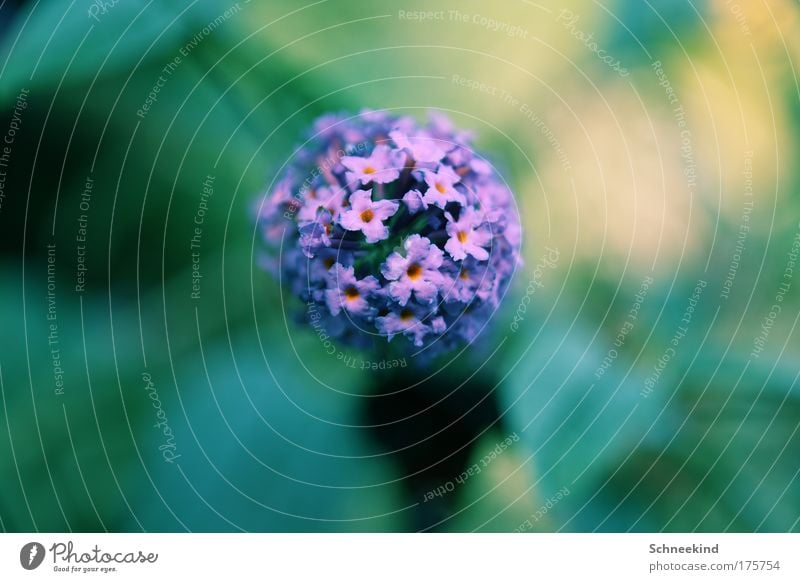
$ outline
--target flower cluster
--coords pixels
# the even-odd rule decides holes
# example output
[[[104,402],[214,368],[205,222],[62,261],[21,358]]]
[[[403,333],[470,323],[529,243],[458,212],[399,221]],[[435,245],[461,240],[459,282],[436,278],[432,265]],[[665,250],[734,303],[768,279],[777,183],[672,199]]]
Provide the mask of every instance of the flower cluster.
[[[257,222],[268,252],[264,264],[308,304],[313,326],[342,342],[364,346],[402,336],[411,344],[439,353],[475,339],[499,304],[519,260],[520,222],[511,192],[497,177],[491,165],[472,150],[470,133],[456,130],[445,116],[433,112],[425,126],[410,117],[395,117],[383,112],[363,111],[359,116],[327,115],[316,120],[309,143],[299,149],[284,175],[260,203]]]

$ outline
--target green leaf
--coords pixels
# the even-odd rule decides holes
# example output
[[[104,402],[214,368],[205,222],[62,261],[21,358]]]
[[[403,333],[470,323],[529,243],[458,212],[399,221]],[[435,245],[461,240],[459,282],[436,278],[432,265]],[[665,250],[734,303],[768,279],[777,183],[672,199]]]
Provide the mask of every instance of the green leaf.
[[[534,455],[530,465],[539,498],[547,499],[566,487],[570,492],[548,516],[552,528],[581,531],[591,530],[599,525],[596,512],[603,513],[604,499],[598,495],[610,473],[638,446],[661,442],[671,434],[676,422],[675,415],[664,408],[665,394],[643,397],[642,392],[644,378],[636,370],[628,371],[624,361],[619,360],[598,378],[595,374],[601,366],[606,353],[579,324],[567,322],[555,315],[540,329],[532,321],[520,326],[519,337],[514,337],[505,359],[508,375],[503,385],[502,395],[511,425]],[[619,528],[621,524],[612,524],[611,529]]]
[[[360,390],[363,374],[349,369],[323,352],[316,336],[303,332],[287,337],[275,327],[263,332],[264,352],[258,348],[256,336],[234,335],[231,344],[219,342],[176,363],[177,390],[173,390],[171,376],[164,371],[153,377],[175,438],[175,459],[164,460],[158,447],[168,445],[160,431],[145,423],[139,429],[147,435],[143,445],[149,470],[164,503],[149,503],[144,496],[137,500],[142,522],[147,529],[170,530],[185,526],[192,530],[305,531],[368,531],[401,529],[403,505],[387,464],[364,443],[365,430],[357,427],[358,398],[347,393]],[[322,375],[316,381],[309,371]],[[327,388],[322,382],[334,382]]]
[[[155,61],[162,67],[174,59],[189,54],[213,35],[239,36],[245,23],[249,0],[231,3],[220,0],[170,4],[141,0],[130,0],[104,3],[91,0],[78,0],[69,4],[53,1],[32,2],[28,11],[17,16],[11,29],[7,31],[2,46],[3,66],[0,70],[1,88],[5,94],[18,91],[20,87],[55,87],[63,83],[67,86],[88,83],[97,78],[129,73],[139,67],[142,62]]]

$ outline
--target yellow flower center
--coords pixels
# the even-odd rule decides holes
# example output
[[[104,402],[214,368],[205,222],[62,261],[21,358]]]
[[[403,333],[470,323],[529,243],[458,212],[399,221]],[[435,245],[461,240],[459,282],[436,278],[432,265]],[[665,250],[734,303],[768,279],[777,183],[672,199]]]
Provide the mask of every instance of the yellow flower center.
[[[447,190],[445,186],[440,182],[436,182],[435,185],[435,189],[441,194],[445,194]]]
[[[344,289],[344,293],[345,297],[348,301],[352,301],[356,299],[360,296],[358,289],[355,286],[351,285]]]
[[[414,315],[412,311],[409,309],[403,309],[400,313],[400,320],[406,322],[412,319]]]
[[[407,275],[411,280],[415,280],[419,279],[422,274],[422,269],[420,265],[416,263],[412,263],[407,270]]]
[[[374,218],[374,214],[372,210],[371,209],[367,209],[361,212],[360,217],[363,222],[368,223]]]
[[[468,233],[465,231],[459,231],[457,234],[458,241],[463,244],[467,241],[468,237]]]
[[[462,269],[459,274],[459,278],[464,281],[468,280],[468,276],[469,274],[467,270],[468,269]]]
[[[375,168],[371,166],[368,166],[363,169],[363,173],[369,175],[373,174],[377,171],[376,170]]]

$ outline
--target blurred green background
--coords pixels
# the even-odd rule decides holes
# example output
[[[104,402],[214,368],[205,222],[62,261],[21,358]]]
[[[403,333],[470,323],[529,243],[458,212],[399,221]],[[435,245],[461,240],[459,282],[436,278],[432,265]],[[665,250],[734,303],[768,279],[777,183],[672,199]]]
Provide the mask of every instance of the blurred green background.
[[[2,103],[0,178],[0,528],[5,531],[800,531],[800,339],[797,328],[800,311],[800,176],[797,165],[800,118],[800,10],[796,2],[724,0],[437,2],[276,1],[110,2],[5,2],[0,9],[0,96]],[[503,170],[524,214],[525,262],[489,333],[490,350],[464,354],[445,369],[390,372],[352,369],[331,360],[312,331],[290,320],[290,298],[260,268],[251,209],[319,114],[366,107],[423,116],[427,109],[441,110],[478,135],[477,143]],[[406,395],[380,396],[429,372],[433,377]],[[197,216],[203,216],[197,249],[190,246]],[[203,184],[212,177],[213,193],[202,207]],[[195,274],[201,273],[199,299],[191,296]]]

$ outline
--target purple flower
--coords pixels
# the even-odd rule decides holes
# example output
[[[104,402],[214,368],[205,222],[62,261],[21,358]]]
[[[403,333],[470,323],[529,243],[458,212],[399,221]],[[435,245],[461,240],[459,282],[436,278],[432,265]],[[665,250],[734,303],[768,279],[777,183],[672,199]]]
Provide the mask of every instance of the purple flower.
[[[342,165],[347,168],[346,179],[350,187],[355,187],[359,182],[365,185],[371,182],[382,184],[392,182],[399,177],[399,171],[391,149],[385,145],[377,145],[370,156],[365,158],[354,156],[343,157],[341,161]]]
[[[342,118],[339,114],[327,114],[318,118],[314,123],[312,127],[313,132],[319,136],[327,138],[333,136],[336,132]]]
[[[411,214],[415,214],[420,210],[427,210],[428,206],[419,190],[410,190],[403,195],[402,199]]]
[[[396,252],[392,253],[381,268],[382,275],[389,281],[388,290],[390,296],[398,301],[400,306],[406,306],[413,291],[416,300],[425,303],[430,303],[435,300],[442,281],[442,275],[439,270],[442,264],[443,254],[439,248],[431,244],[430,240],[416,234],[409,237],[404,244],[407,255],[403,256]]]
[[[332,218],[330,213],[326,210],[321,210],[316,220],[310,222],[300,227],[300,244],[305,255],[310,258],[314,258],[315,250],[321,247],[327,247],[331,244],[329,236],[333,229]]]
[[[455,189],[455,184],[460,182],[460,177],[448,166],[441,165],[437,172],[427,171],[423,172],[424,180],[428,187],[422,199],[425,203],[444,209],[447,203],[454,202],[465,205],[466,201],[464,195]]]
[[[386,336],[388,341],[391,341],[395,335],[402,334],[407,336],[412,339],[414,345],[418,347],[422,346],[425,336],[431,332],[431,327],[423,323],[421,317],[421,310],[412,306],[408,306],[390,312],[386,315],[377,317],[375,321],[378,331],[382,334]]]
[[[446,281],[441,290],[443,301],[450,303],[455,302],[463,304],[468,304],[474,300],[486,300],[493,286],[493,281],[491,277],[487,263],[478,261],[469,256],[465,261],[456,262],[446,258],[444,269],[446,273],[445,277]]]
[[[383,221],[394,215],[400,206],[396,201],[384,200],[373,202],[371,198],[371,193],[364,190],[357,190],[350,197],[350,209],[342,213],[341,224],[346,230],[363,232],[367,243],[375,243],[388,237],[389,233],[388,227],[384,225]]]
[[[376,346],[375,336],[382,335],[389,341],[396,337],[407,350],[419,348],[428,358],[475,340],[499,305],[520,262],[521,226],[512,194],[485,159],[472,150],[470,132],[459,130],[442,114],[432,114],[426,125],[409,116],[398,117],[384,111],[363,111],[357,116],[327,115],[314,123],[312,141],[300,150],[255,213],[264,246],[258,263],[286,283],[289,293],[305,301],[305,317],[317,332],[326,334],[338,342],[361,347]]]
[[[471,170],[481,175],[487,176],[491,175],[492,171],[491,165],[485,160],[474,158],[469,163]]]
[[[329,288],[325,293],[326,303],[332,315],[338,315],[343,309],[353,315],[364,316],[373,314],[375,309],[367,299],[381,286],[375,277],[368,276],[361,280],[356,279],[353,267],[344,267],[337,262],[330,271]]]
[[[463,260],[469,255],[480,261],[484,261],[489,258],[489,254],[484,247],[488,246],[492,239],[492,233],[486,228],[481,226],[482,221],[478,217],[477,211],[465,208],[458,220],[454,220],[450,213],[445,214],[448,220],[446,231],[450,237],[443,248],[456,260]]]
[[[453,122],[443,113],[435,111],[429,111],[428,116],[432,132],[437,136],[443,139],[467,146],[473,140],[473,132],[470,130],[460,130],[454,126]]]
[[[410,135],[400,130],[396,130],[389,133],[389,136],[398,147],[408,153],[414,161],[426,163],[438,163],[452,147],[445,143],[431,136],[426,132],[420,132],[415,135]]]
[[[345,203],[348,194],[347,191],[341,188],[336,188],[320,187],[322,188],[309,190],[303,205],[297,213],[297,217],[299,222],[316,220],[320,208],[328,211],[333,219],[337,219]]]

